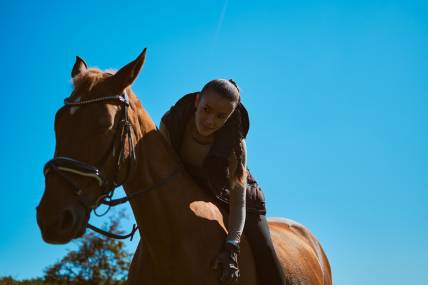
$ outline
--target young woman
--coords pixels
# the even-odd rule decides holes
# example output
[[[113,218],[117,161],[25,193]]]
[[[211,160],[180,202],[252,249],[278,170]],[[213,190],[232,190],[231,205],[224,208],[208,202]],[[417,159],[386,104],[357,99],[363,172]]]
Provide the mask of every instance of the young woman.
[[[259,283],[272,285],[285,284],[283,273],[273,247],[265,215],[266,213],[263,194],[246,167],[247,154],[245,140],[249,127],[249,120],[247,111],[240,101],[240,95],[239,88],[233,80],[217,79],[207,83],[201,91],[185,95],[163,116],[160,125],[160,131],[179,155],[188,171],[200,185],[204,189],[209,189],[223,205],[229,204],[229,216],[228,233],[223,250],[219,254],[214,263],[214,268],[221,270],[221,280],[226,283],[231,283],[237,280],[239,276],[238,258],[240,238],[244,229],[255,257]]]

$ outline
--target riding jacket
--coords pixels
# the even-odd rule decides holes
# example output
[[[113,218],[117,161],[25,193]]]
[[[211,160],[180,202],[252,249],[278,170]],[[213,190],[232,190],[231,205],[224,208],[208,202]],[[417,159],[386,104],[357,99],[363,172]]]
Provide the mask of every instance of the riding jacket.
[[[163,116],[160,125],[160,131],[166,139],[180,156],[185,167],[189,173],[202,188],[215,196],[218,201],[225,205],[229,204],[229,229],[228,240],[234,240],[239,242],[245,220],[245,212],[249,211],[264,215],[266,213],[264,197],[260,187],[251,175],[246,165],[247,157],[245,140],[249,127],[249,121],[248,114],[244,106],[240,103],[231,116],[240,116],[242,138],[239,143],[242,150],[241,160],[248,173],[246,183],[242,184],[236,183],[237,157],[233,150],[235,142],[231,140],[230,132],[237,132],[234,126],[227,123],[220,130],[216,131],[214,142],[210,144],[202,144],[194,139],[191,133],[191,128],[194,123],[195,103],[197,92],[185,95]]]

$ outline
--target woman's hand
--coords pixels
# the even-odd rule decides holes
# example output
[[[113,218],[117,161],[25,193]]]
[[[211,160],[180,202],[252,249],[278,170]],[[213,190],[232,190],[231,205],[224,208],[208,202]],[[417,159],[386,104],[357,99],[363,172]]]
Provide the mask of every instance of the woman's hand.
[[[216,270],[220,269],[220,281],[225,284],[231,284],[235,283],[238,279],[240,275],[238,264],[239,246],[226,242],[224,247],[222,251],[218,254],[212,266],[212,270]]]

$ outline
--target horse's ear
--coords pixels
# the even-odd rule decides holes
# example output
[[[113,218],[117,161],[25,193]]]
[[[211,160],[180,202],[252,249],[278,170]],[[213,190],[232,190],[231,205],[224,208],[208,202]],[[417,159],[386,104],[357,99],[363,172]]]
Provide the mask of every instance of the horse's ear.
[[[120,69],[112,78],[111,76],[111,82],[116,93],[121,93],[124,89],[132,84],[138,75],[145,61],[146,49],[145,47],[143,52],[133,61],[128,64]]]
[[[73,78],[78,75],[82,72],[87,70],[87,65],[83,59],[78,56],[76,56],[76,61],[73,67],[71,74],[72,78]]]

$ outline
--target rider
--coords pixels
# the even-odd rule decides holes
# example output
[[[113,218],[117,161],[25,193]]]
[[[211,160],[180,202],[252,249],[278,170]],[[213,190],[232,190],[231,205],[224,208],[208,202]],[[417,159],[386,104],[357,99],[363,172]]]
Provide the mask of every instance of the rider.
[[[240,101],[240,93],[237,85],[233,80],[217,79],[207,83],[200,92],[191,93],[184,96],[163,116],[160,125],[160,131],[179,155],[187,170],[204,189],[209,189],[223,206],[229,204],[229,215],[228,232],[224,247],[215,260],[212,268],[220,268],[222,281],[228,283],[235,281],[239,278],[238,260],[240,240],[243,230],[249,242],[255,257],[259,284],[285,284],[283,272],[272,243],[266,218],[266,212],[263,194],[260,188],[249,172],[246,165],[247,157],[245,140],[249,127],[249,120],[247,111]]]

